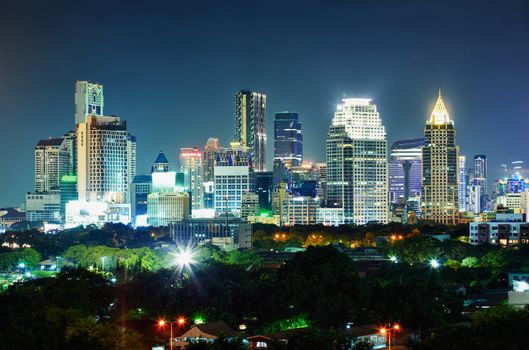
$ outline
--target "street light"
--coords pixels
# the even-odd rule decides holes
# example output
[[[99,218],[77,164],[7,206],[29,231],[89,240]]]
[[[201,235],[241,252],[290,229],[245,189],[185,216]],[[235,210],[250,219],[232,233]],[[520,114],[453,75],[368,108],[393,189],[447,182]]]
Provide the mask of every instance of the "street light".
[[[430,262],[430,266],[435,269],[439,268],[440,266],[440,264],[438,260],[436,259],[431,259]]]
[[[182,316],[175,321],[169,322],[168,322],[164,320],[163,319],[158,321],[158,326],[161,328],[165,327],[168,323],[170,326],[170,342],[169,340],[171,350],[173,349],[173,325],[176,324],[180,327],[184,326],[186,322],[186,319]]]
[[[175,257],[174,261],[179,270],[188,269],[191,267],[189,266],[196,264],[196,260],[194,260],[195,254],[191,248],[187,247],[186,248],[178,247],[178,251],[175,255]]]
[[[385,336],[386,341],[388,344],[388,350],[391,350],[391,342],[392,344],[391,332],[393,331],[394,334],[401,329],[400,325],[398,323],[393,325],[389,324],[388,323],[387,327],[381,327],[380,329],[380,333]]]

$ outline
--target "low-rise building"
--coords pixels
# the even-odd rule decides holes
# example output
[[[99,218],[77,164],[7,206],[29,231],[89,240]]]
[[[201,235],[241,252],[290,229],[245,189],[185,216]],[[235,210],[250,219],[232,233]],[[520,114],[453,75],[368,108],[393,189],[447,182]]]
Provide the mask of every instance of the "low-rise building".
[[[50,192],[44,192],[26,193],[26,221],[47,221],[60,222],[61,218],[61,199],[59,191],[54,191]]]
[[[525,222],[525,216],[521,214],[516,215],[510,214],[497,214],[496,220],[487,222],[471,222],[469,225],[469,243],[475,245],[486,243],[505,246],[525,244],[529,243],[529,223]]]

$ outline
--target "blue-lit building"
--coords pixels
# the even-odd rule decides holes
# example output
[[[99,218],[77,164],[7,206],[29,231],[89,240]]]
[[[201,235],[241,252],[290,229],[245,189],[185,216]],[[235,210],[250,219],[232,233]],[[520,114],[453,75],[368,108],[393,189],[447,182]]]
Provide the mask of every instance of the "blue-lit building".
[[[391,146],[391,150],[389,166],[389,197],[390,204],[405,204],[410,197],[420,197],[422,190],[422,148],[424,145],[424,138],[411,139],[395,141]]]
[[[275,113],[274,130],[274,159],[281,159],[286,167],[299,166],[301,165],[303,158],[303,139],[301,129],[301,124],[299,121],[298,113],[292,112],[280,112]]]

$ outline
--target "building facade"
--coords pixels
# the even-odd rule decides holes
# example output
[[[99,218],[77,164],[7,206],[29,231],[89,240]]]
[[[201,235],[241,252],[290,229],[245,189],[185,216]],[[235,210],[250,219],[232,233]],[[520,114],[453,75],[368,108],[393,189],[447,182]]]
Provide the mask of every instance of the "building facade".
[[[440,93],[435,106],[425,128],[425,144],[423,148],[423,218],[439,223],[454,224],[457,222],[459,207],[459,174],[458,170],[459,148],[456,143],[456,132],[454,124],[450,117]]]
[[[34,154],[35,156],[35,192],[47,192],[57,190],[59,190],[61,178],[71,172],[70,154],[70,150],[68,146],[68,142],[62,138],[52,138],[39,141],[35,148]]]
[[[214,170],[214,195],[215,211],[217,215],[231,214],[237,217],[241,217],[241,202],[243,194],[252,191],[251,186],[253,174],[252,169],[248,166],[216,166]]]
[[[368,222],[376,222],[387,223],[388,219],[387,143],[385,130],[376,107],[369,99],[351,98],[342,100],[342,103],[338,105],[327,137],[326,156],[327,169],[326,190],[326,206],[333,208],[343,208],[345,223],[364,224]]]
[[[127,124],[118,117],[100,116],[90,116],[86,116],[86,122],[77,124],[77,160],[78,192],[80,201],[118,203],[126,203],[130,184],[135,175],[135,139],[127,132]]]
[[[421,197],[422,189],[422,148],[424,144],[424,139],[420,138],[416,139],[412,139],[395,141],[391,147],[389,167],[389,200],[391,204],[405,205],[410,197]]]
[[[317,211],[319,204],[315,198],[311,197],[302,197],[298,196],[296,197],[288,195],[283,202],[283,207],[282,212],[283,216],[283,224],[288,226],[299,225],[312,225],[317,223]]]
[[[266,171],[266,130],[265,123],[266,101],[266,95],[264,94],[247,90],[240,90],[235,95],[235,140],[239,142],[242,147],[247,147],[250,153],[253,165],[255,171]]]
[[[275,113],[274,128],[274,159],[281,159],[288,168],[301,165],[303,158],[303,138],[298,113],[292,112],[280,112]]]
[[[204,205],[203,190],[203,170],[202,151],[198,148],[180,148],[180,168],[184,175],[186,189],[191,195],[191,203],[192,209],[202,209]]]
[[[147,221],[150,226],[167,226],[170,222],[181,221],[189,217],[189,195],[185,192],[154,192],[147,195]]]

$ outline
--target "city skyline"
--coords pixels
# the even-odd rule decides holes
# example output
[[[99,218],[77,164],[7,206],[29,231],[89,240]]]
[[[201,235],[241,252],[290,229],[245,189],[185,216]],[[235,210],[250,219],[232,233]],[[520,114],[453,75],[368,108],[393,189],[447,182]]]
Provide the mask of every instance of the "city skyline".
[[[173,32],[181,26],[182,17],[166,3],[167,14],[149,9],[164,20],[149,32],[153,39],[149,48],[161,54],[148,58],[145,64],[136,57],[123,57],[146,38],[132,39],[135,31],[120,34],[129,39],[122,43],[114,41],[120,28],[110,26],[110,17],[103,11],[99,20],[107,34],[101,42],[101,55],[86,55],[85,49],[76,44],[68,56],[56,43],[69,43],[78,32],[64,33],[54,22],[74,25],[67,17],[81,12],[81,8],[71,4],[60,9],[48,6],[46,24],[39,16],[40,6],[0,5],[0,26],[8,35],[0,50],[7,53],[0,62],[0,72],[4,78],[0,85],[0,105],[4,107],[1,119],[0,142],[7,164],[0,175],[0,206],[19,205],[24,201],[23,194],[33,189],[34,141],[62,135],[73,128],[74,110],[73,83],[77,80],[88,80],[105,85],[105,115],[114,114],[127,121],[129,130],[138,140],[138,173],[147,173],[153,158],[163,148],[172,166],[177,164],[178,150],[183,147],[203,147],[209,137],[218,137],[224,147],[233,139],[233,93],[246,88],[267,94],[267,135],[273,135],[273,113],[285,110],[299,111],[305,141],[304,158],[316,162],[324,160],[326,131],[336,104],[344,97],[369,97],[377,104],[387,131],[389,144],[396,140],[419,137],[433,105],[436,90],[441,86],[447,107],[458,128],[458,141],[463,155],[470,159],[476,154],[487,154],[490,181],[502,176],[500,164],[516,160],[526,160],[527,138],[523,135],[524,128],[508,127],[524,123],[529,109],[523,97],[527,90],[527,71],[522,64],[529,56],[529,44],[522,40],[529,31],[523,17],[529,8],[513,0],[501,8],[488,4],[478,9],[482,15],[464,24],[463,15],[448,10],[451,6],[438,8],[436,13],[418,4],[405,14],[407,19],[430,24],[424,33],[408,33],[406,24],[394,19],[380,28],[359,29],[347,16],[361,7],[369,18],[382,23],[395,8],[391,6],[380,9],[374,5],[333,3],[324,9],[321,23],[337,23],[347,29],[336,38],[312,31],[314,43],[307,43],[308,49],[290,44],[305,41],[294,31],[282,39],[279,34],[286,28],[286,20],[273,9],[283,8],[304,29],[316,16],[314,4],[307,4],[296,17],[293,5],[262,6],[262,16],[274,14],[279,28],[266,28],[267,40],[263,48],[245,58],[243,46],[236,44],[245,37],[228,23],[233,14],[215,21],[228,33],[213,35],[224,44],[220,47],[206,37],[212,28],[193,33],[203,47],[197,62],[189,62],[190,55],[178,58],[179,68],[169,68],[167,60],[182,47],[193,44],[180,35],[169,48],[161,48],[166,39],[158,30],[168,27]],[[374,39],[381,40],[380,46],[368,45],[365,50],[342,49],[333,58],[311,54],[310,48],[328,49],[340,47],[338,41],[348,35],[364,44]],[[268,50],[281,49],[296,53],[293,57],[268,63]],[[39,61],[29,60],[32,50],[40,50],[37,40],[50,43]],[[497,23],[496,13],[512,19],[493,32],[486,27],[490,21]],[[507,119],[512,123],[504,127],[510,134],[507,141],[496,133],[498,121]],[[437,51],[436,38],[445,44],[445,49],[434,62],[430,59]],[[132,23],[141,7],[123,14],[126,23]],[[211,96],[203,111],[195,107],[203,94]],[[404,42],[389,34],[391,25],[411,42]],[[467,50],[457,51],[467,38],[484,37],[473,42]],[[267,167],[271,169],[272,142],[269,138],[267,145]],[[205,59],[209,50],[221,50],[218,60]],[[381,58],[386,49],[397,54],[394,58]],[[28,17],[25,26],[16,26],[23,13]],[[472,8],[470,3],[453,5],[460,10]],[[451,29],[441,26],[447,18],[453,20]],[[404,64],[399,73],[386,66]],[[190,12],[196,8],[187,4],[182,13]],[[95,38],[84,37],[90,45],[95,44]],[[191,80],[193,74],[202,69],[195,82]],[[202,117],[206,118],[207,124],[194,122]],[[206,12],[204,19],[211,18],[215,13]],[[81,14],[89,25],[93,20]],[[225,11],[233,10],[232,5],[226,5]],[[256,58],[256,67],[248,63]],[[412,83],[407,77],[412,74],[415,78]],[[71,65],[64,69],[66,59]]]

